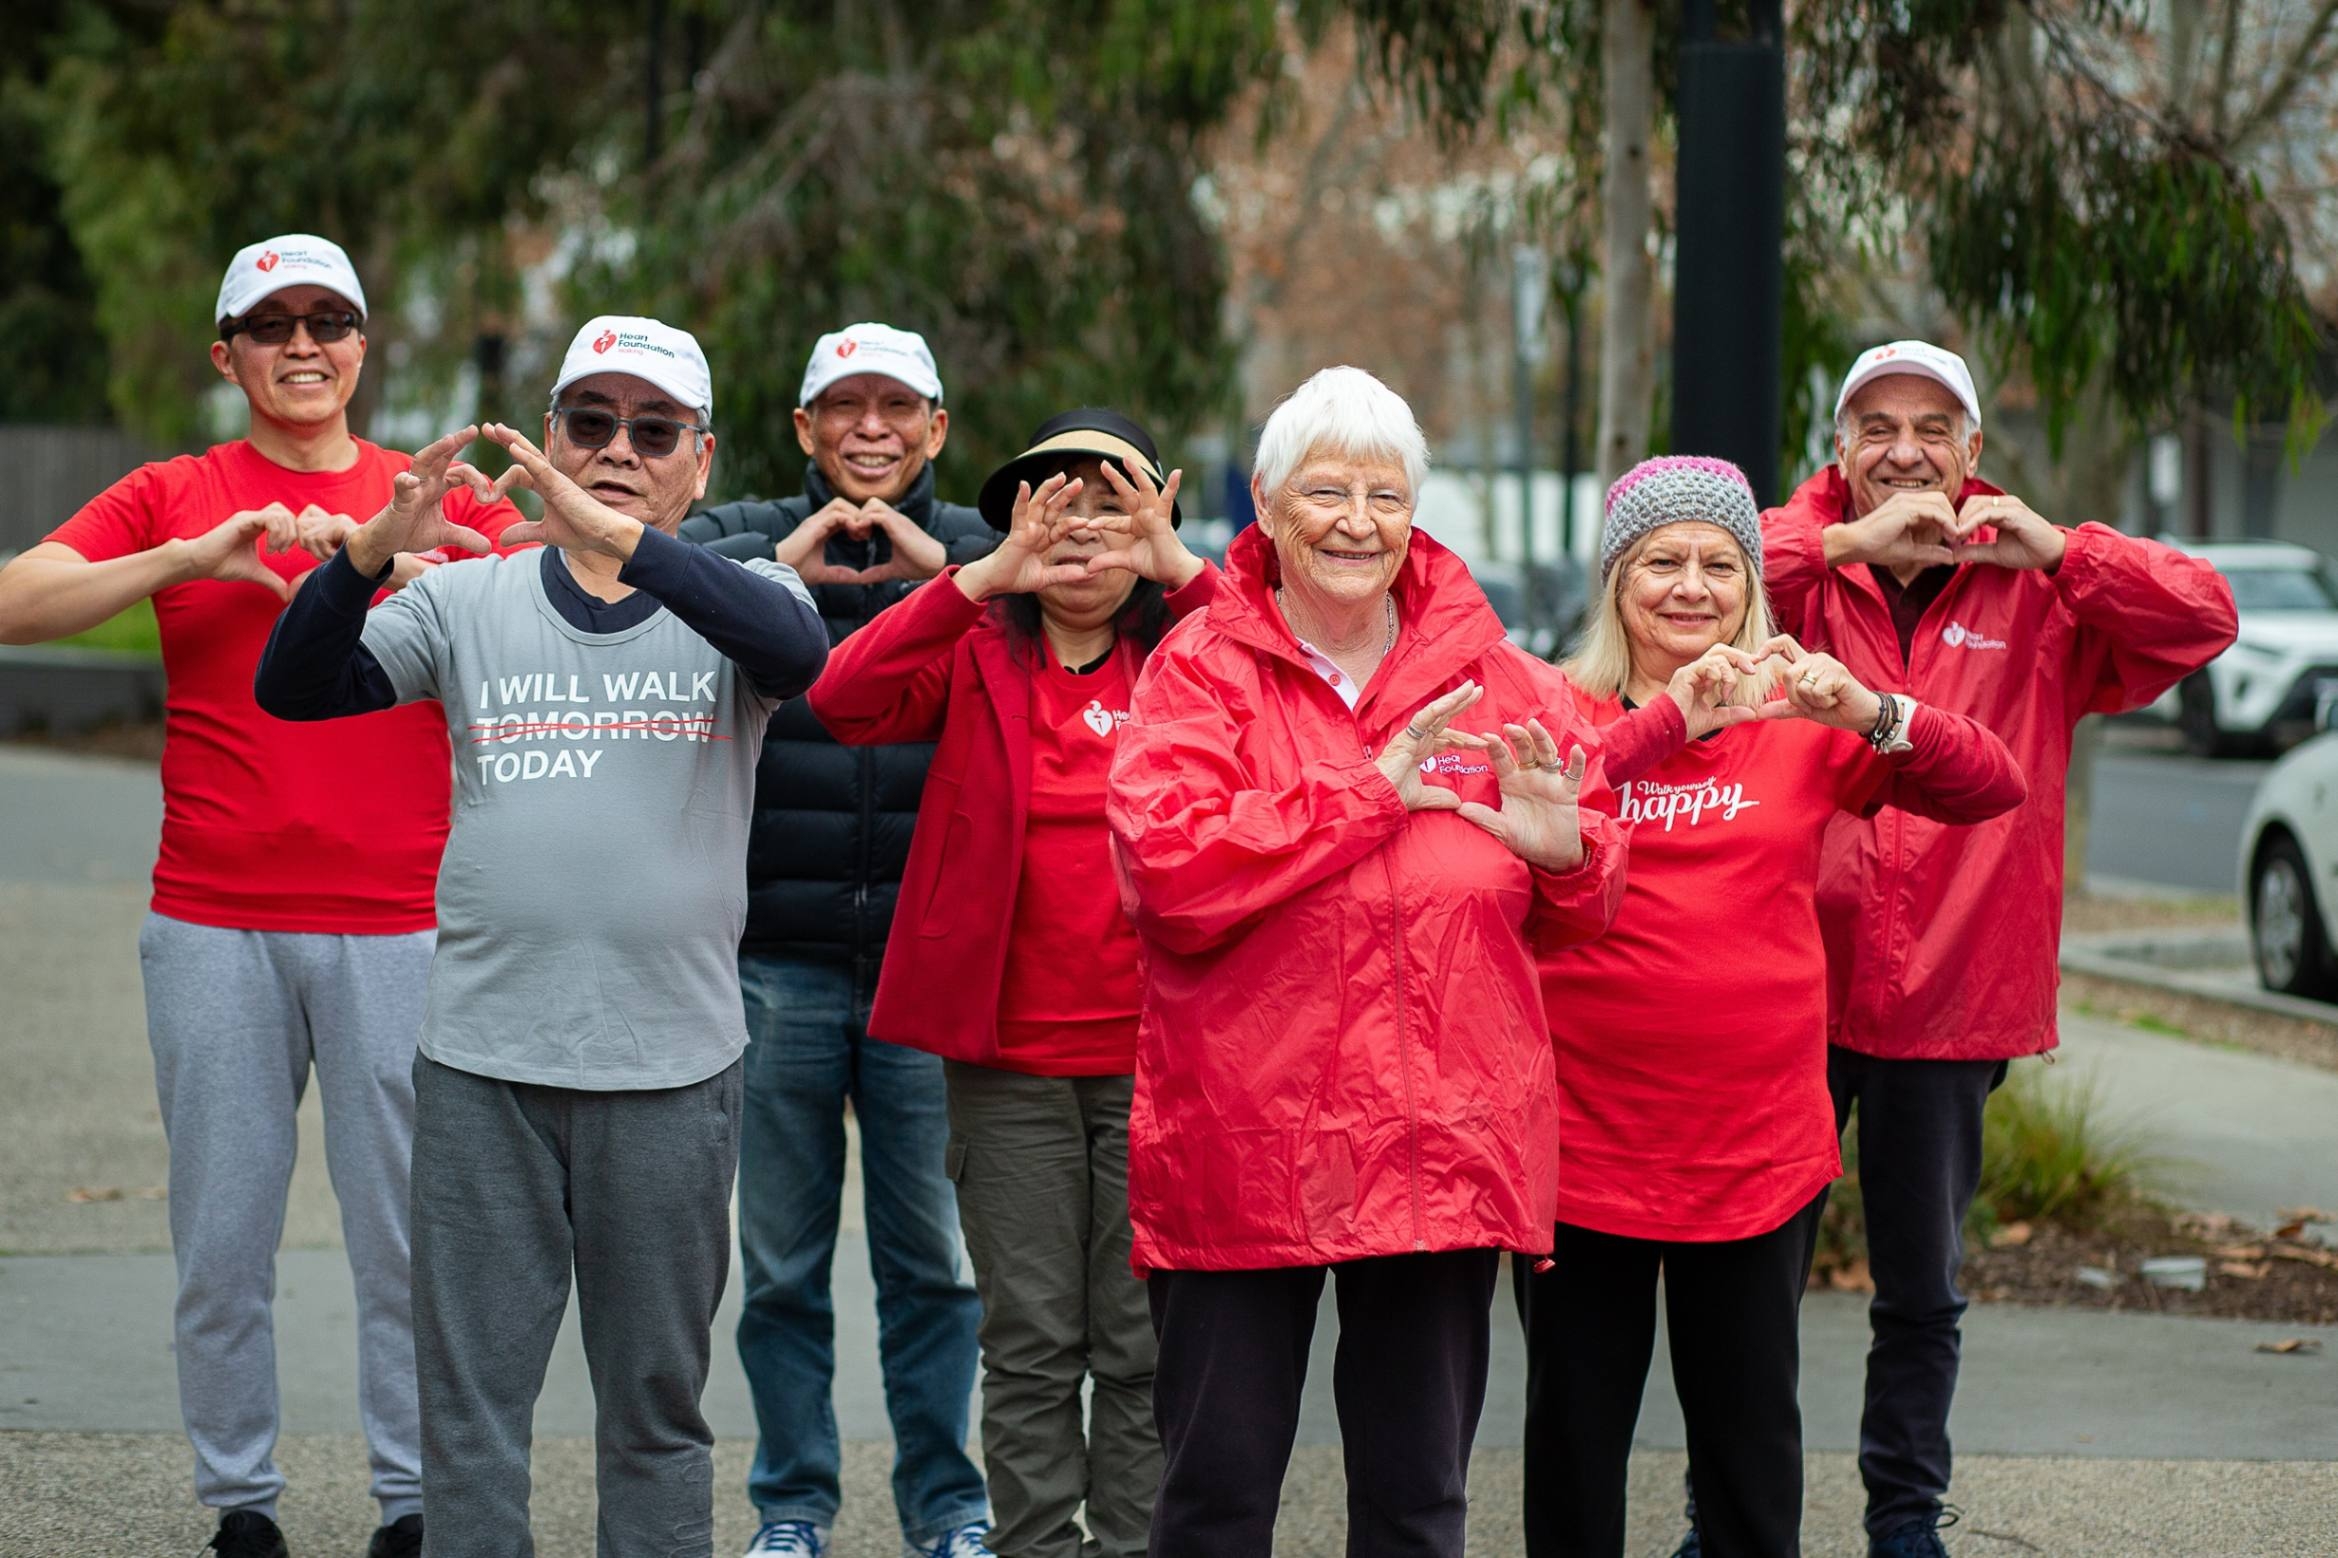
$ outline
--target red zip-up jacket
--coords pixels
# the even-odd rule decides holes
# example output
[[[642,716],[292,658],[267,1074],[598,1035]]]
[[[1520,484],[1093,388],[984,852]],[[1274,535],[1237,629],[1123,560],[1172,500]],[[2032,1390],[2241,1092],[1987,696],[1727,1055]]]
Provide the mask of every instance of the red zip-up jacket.
[[[1275,557],[1255,526],[1235,539],[1217,598],[1166,635],[1139,681],[1111,771],[1107,817],[1146,968],[1128,1154],[1136,1269],[1245,1269],[1321,1265],[1368,1256],[1474,1248],[1549,1251],[1557,1196],[1558,1095],[1528,925],[1549,945],[1602,932],[1622,897],[1624,834],[1609,815],[1583,810],[1586,860],[1560,876],[1533,870],[1492,836],[1448,811],[1408,811],[1372,758],[1421,707],[1470,678],[1487,690],[1458,723],[1472,732],[1538,716],[1561,746],[1599,747],[1561,673],[1510,644],[1482,592],[1457,557],[1417,529],[1393,592],[1404,630],[1352,711],[1308,663],[1271,600]],[[1451,751],[1433,758],[1423,780],[1498,807],[1498,788],[1482,756]],[[1587,809],[1613,805],[1603,784],[1585,790]]]
[[[2094,522],[2066,531],[2066,556],[2054,572],[1966,563],[1925,611],[1904,658],[1887,603],[1868,566],[1827,567],[1821,531],[1850,517],[1848,485],[1831,467],[1763,516],[1766,585],[1780,629],[1840,659],[1863,683],[1976,719],[2003,739],[2029,782],[2026,804],[1974,827],[1953,827],[1899,810],[1831,823],[1822,857],[1819,908],[1828,954],[1830,1042],[1864,1054],[1907,1059],[2006,1059],[2055,1047],[2066,783],[2073,729],[2082,716],[2142,707],[2222,651],[2238,630],[2230,588],[2209,563]],[[1956,501],[2000,490],[1973,479]]]
[[[848,746],[915,741],[938,743],[927,775],[869,1024],[872,1037],[985,1066],[999,1063],[998,1010],[1031,803],[1032,666],[1013,651],[1004,622],[951,583],[954,567],[883,612],[835,648],[808,698],[813,712],[838,741]],[[1219,571],[1207,562],[1198,576],[1165,598],[1172,616],[1181,617],[1206,604],[1218,588]],[[1134,681],[1144,651],[1124,638],[1114,648]]]

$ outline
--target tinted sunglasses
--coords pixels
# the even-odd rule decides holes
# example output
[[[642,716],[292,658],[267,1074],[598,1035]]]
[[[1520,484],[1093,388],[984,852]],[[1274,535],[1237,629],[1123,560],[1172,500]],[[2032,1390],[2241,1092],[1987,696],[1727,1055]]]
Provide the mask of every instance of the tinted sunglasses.
[[[644,458],[660,458],[676,452],[684,433],[699,433],[705,430],[698,425],[658,416],[622,417],[604,409],[589,407],[564,407],[554,413],[569,441],[581,449],[596,450],[609,446],[620,427],[627,429],[633,449]]]
[[[354,311],[335,310],[302,315],[271,313],[230,321],[221,327],[221,340],[229,340],[239,333],[249,335],[254,342],[266,345],[283,345],[291,340],[297,326],[305,324],[312,340],[320,344],[338,342],[359,330],[362,321]]]

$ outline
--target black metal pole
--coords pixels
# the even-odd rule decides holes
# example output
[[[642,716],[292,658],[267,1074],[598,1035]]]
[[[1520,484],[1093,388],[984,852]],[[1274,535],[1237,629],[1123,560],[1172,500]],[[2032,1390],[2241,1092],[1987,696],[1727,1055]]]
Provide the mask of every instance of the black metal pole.
[[[1784,68],[1777,0],[1756,0],[1750,39],[1713,39],[1710,5],[1686,3],[1679,71],[1678,217],[1674,307],[1672,448],[1678,453],[1718,455],[1738,463],[1765,504],[1776,499],[1782,419],[1782,342],[1784,131]]]

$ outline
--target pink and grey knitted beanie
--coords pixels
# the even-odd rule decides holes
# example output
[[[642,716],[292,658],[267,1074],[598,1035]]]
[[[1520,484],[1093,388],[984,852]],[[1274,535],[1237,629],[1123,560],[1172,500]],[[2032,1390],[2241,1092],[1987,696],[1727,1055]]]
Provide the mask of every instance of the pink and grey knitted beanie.
[[[1678,522],[1705,522],[1725,529],[1736,539],[1757,576],[1762,568],[1762,542],[1758,508],[1745,474],[1731,462],[1713,457],[1667,456],[1642,461],[1618,478],[1608,490],[1601,558],[1601,578],[1606,579],[1623,553],[1638,539],[1660,526]]]

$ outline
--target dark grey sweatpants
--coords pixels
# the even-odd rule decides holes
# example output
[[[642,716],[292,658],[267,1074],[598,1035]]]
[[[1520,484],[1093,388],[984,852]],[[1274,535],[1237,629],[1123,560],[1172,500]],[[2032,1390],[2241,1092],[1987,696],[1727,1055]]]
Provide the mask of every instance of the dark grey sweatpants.
[[[426,1558],[532,1558],[528,1519],[532,1417],[575,1271],[583,1342],[596,1397],[598,1558],[707,1558],[712,1548],[711,1433],[699,1406],[708,1371],[710,1326],[727,1276],[731,1239],[728,1206],[736,1165],[743,1087],[739,1063],[696,1085],[654,1091],[594,1092],[512,1083],[465,1072],[418,1058],[412,1218],[415,1343],[421,1415]]]

